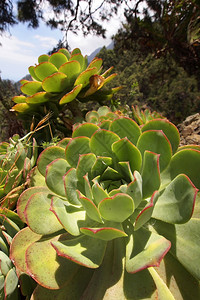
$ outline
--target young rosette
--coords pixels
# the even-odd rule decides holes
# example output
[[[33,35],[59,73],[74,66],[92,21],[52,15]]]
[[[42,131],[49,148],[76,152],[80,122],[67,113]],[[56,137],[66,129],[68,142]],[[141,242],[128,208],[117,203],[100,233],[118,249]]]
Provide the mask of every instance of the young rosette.
[[[99,101],[110,100],[114,94],[119,88],[106,89],[105,87],[107,83],[111,81],[117,74],[113,74],[109,75],[113,68],[111,68],[102,74],[102,59],[95,58],[88,64],[87,56],[84,57],[81,53],[80,49],[76,48],[70,54],[67,49],[62,48],[57,52],[50,55],[41,55],[38,59],[38,64],[29,67],[29,72],[32,78],[32,81],[25,80],[21,80],[22,85],[21,88],[23,95],[13,97],[13,100],[16,104],[12,108],[12,110],[18,113],[21,118],[25,114],[41,113],[41,107],[45,106],[47,111],[52,111],[57,118],[57,113],[62,109],[63,105],[77,99],[82,102],[85,102],[91,100]]]
[[[37,144],[34,138],[32,142],[27,143],[23,138],[20,139],[19,135],[15,135],[9,139],[9,142],[1,142],[0,145],[0,191],[1,207],[11,208],[15,207],[19,196],[27,185],[27,176],[30,171],[35,164],[37,159],[38,151]]]
[[[39,157],[32,187],[23,192],[18,202],[17,211],[21,219],[27,223],[27,227],[23,229],[14,237],[11,247],[11,259],[21,271],[30,275],[38,284],[31,299],[67,299],[72,300],[93,299],[195,299],[199,299],[200,259],[200,229],[198,188],[200,187],[199,169],[200,163],[200,146],[179,147],[179,134],[177,128],[166,119],[156,119],[148,122],[141,128],[131,118],[119,117],[109,122],[109,128],[105,129],[93,123],[85,123],[78,126],[73,132],[72,138],[66,138],[59,143],[44,150]],[[39,187],[36,182],[44,182]]]
[[[139,105],[132,106],[132,111],[133,119],[140,125],[142,125],[151,120],[158,118],[164,118],[161,114],[156,111],[150,112],[152,111],[148,108],[144,109],[141,109],[137,106]]]
[[[26,299],[30,299],[30,297],[36,285],[34,281],[31,277],[17,269],[9,258],[10,246],[13,238],[17,232],[24,227],[24,224],[16,213],[12,211],[5,208],[0,208],[0,222],[1,226],[0,231],[0,299],[9,300],[9,299],[18,300],[27,297]]]

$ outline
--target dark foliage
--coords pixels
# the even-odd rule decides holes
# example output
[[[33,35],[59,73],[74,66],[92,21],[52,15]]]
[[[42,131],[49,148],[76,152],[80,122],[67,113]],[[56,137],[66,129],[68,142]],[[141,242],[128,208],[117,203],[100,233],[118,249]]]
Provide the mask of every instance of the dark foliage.
[[[13,96],[18,94],[20,92],[19,91],[16,84],[9,80],[2,80],[0,76],[0,141],[4,141],[9,139],[9,137],[10,137],[17,133],[21,135],[24,135],[21,123],[17,120],[17,118],[13,112],[10,112],[10,109],[13,105],[12,100],[11,100]]]
[[[0,31],[3,32],[16,23],[16,21],[27,23],[28,27],[37,28],[42,20],[51,28],[58,28],[65,33],[63,41],[59,41],[59,44],[66,47],[67,41],[67,35],[69,31],[71,31],[76,34],[80,29],[84,35],[91,33],[101,36],[105,38],[106,33],[106,29],[102,22],[107,21],[115,14],[117,14],[119,8],[123,1],[119,0],[115,1],[111,0],[91,1],[91,0],[86,1],[76,0],[78,1],[64,0],[17,0],[17,14],[16,16],[13,10],[13,0],[6,1],[2,0],[0,6]],[[48,11],[52,13],[48,15]]]
[[[8,30],[9,26],[17,23],[15,16],[13,14],[13,5],[11,0],[1,0],[0,3],[0,33],[4,32],[4,31]]]

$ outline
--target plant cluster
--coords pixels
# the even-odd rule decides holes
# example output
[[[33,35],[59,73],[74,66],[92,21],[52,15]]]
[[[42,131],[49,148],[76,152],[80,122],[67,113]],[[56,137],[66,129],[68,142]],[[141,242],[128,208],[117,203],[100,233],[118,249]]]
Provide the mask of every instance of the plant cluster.
[[[198,175],[200,162],[200,148],[197,146],[179,147],[179,134],[177,128],[166,119],[155,119],[147,122],[141,127],[131,119],[123,116],[117,118],[102,120],[99,125],[87,122],[75,127],[71,138],[66,138],[54,146],[46,148],[39,156],[34,181],[43,183],[33,186],[22,193],[18,201],[17,208],[18,216],[28,225],[14,237],[11,247],[11,259],[21,271],[31,276],[39,284],[33,293],[33,299],[62,299],[67,295],[68,299],[111,299],[117,295],[121,299],[156,299],[157,295],[161,299],[192,299],[199,295],[198,281],[200,277],[198,262],[199,258],[199,246],[200,220],[198,216],[193,217],[194,204],[200,184]],[[187,286],[179,281],[187,282]]]
[[[69,133],[70,125],[68,127],[65,120],[65,109],[69,108],[71,112],[77,114],[78,108],[77,110],[78,103],[83,102],[93,101],[102,103],[111,99],[114,93],[118,91],[121,87],[107,89],[105,88],[106,84],[112,80],[117,74],[114,74],[109,75],[113,68],[111,68],[102,73],[102,59],[94,58],[88,66],[87,56],[83,56],[78,48],[69,53],[67,49],[62,48],[57,52],[50,55],[43,55],[39,56],[37,65],[29,67],[29,72],[33,80],[22,80],[21,90],[23,94],[19,96],[15,96],[13,100],[16,104],[12,107],[12,111],[16,112],[19,118],[23,119],[26,128],[29,129],[33,121],[33,115],[34,117],[34,122],[39,122],[41,118],[48,114],[52,115],[51,120],[51,124],[54,135],[55,129],[65,133]],[[77,100],[75,104],[70,106],[70,104],[73,100]]]
[[[0,208],[0,222],[1,226],[0,231],[0,267],[0,299],[10,299],[19,300],[23,298],[21,297],[26,297],[26,299],[30,299],[30,297],[36,285],[35,281],[28,275],[22,272],[14,266],[12,262],[9,257],[10,250],[10,246],[12,242],[13,237],[24,227],[24,224],[19,217],[14,211],[9,210],[6,208]]]
[[[35,164],[36,162],[38,150],[36,141],[34,138],[32,143],[27,143],[26,144],[27,140],[23,138],[20,139],[19,135],[15,135],[9,139],[9,142],[4,142],[0,143],[0,191],[1,207],[14,208],[19,196],[24,189],[27,185],[27,178],[28,174]]]
[[[74,124],[72,134],[61,140],[53,134],[59,120],[63,105],[68,104],[74,100],[81,101],[110,99],[118,88],[105,90],[102,86],[116,76],[105,72],[100,76],[102,60],[96,58],[87,67],[86,60],[77,48],[70,55],[65,48],[50,56],[44,55],[39,58],[39,64],[29,69],[35,81],[24,81],[21,90],[28,95],[15,96],[16,104],[13,109],[22,117],[30,116],[31,125],[30,132],[22,138],[17,135],[0,144],[0,195],[1,199],[0,218],[0,299],[61,300],[65,299],[72,300],[86,299],[91,300],[129,299],[191,300],[200,298],[199,282],[200,278],[200,220],[199,216],[200,206],[199,187],[200,146],[194,145],[179,147],[180,137],[175,125],[157,113],[149,110],[141,110],[134,105],[131,112],[126,109],[113,111],[107,106],[100,106],[97,111],[93,110],[86,113],[84,121]],[[31,138],[37,132],[41,132],[44,150],[38,155],[36,140]],[[49,128],[52,138],[51,143],[42,130]],[[37,125],[33,124],[33,113],[38,120]]]

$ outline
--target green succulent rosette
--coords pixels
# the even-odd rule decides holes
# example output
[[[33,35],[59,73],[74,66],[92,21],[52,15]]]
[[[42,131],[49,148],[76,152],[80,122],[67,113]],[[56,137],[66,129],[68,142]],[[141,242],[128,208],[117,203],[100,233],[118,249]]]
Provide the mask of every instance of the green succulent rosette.
[[[21,271],[31,276],[38,284],[31,299],[78,299],[185,299],[198,299],[200,295],[199,290],[200,268],[200,229],[198,188],[200,187],[199,173],[200,159],[200,146],[179,147],[179,134],[177,128],[166,119],[151,120],[142,127],[128,117],[119,117],[102,124],[84,123],[75,128],[71,138],[66,138],[59,143],[44,150],[39,156],[32,187],[23,192],[18,202],[17,209],[18,214],[27,227],[23,229],[14,237],[11,247],[11,259]]]
[[[9,139],[9,142],[1,142],[0,145],[0,191],[1,207],[14,208],[19,197],[19,196],[25,188],[27,184],[27,178],[28,174],[36,162],[38,153],[37,143],[34,138],[32,144],[31,142],[27,143],[23,139],[25,138],[20,139],[19,135],[15,135]]]
[[[133,119],[140,125],[142,125],[151,120],[158,118],[164,118],[161,114],[156,111],[150,112],[152,111],[148,108],[144,109],[140,109],[137,105],[134,106],[133,104],[132,109]]]
[[[63,107],[63,105],[77,99],[82,102],[86,102],[90,100],[101,101],[110,100],[115,92],[117,92],[119,88],[106,89],[105,87],[107,83],[111,81],[117,74],[113,74],[109,75],[113,68],[110,69],[103,73],[102,72],[102,59],[95,58],[88,64],[87,56],[84,57],[81,53],[80,49],[76,48],[71,53],[66,49],[62,48],[57,52],[50,55],[41,55],[38,59],[38,64],[29,67],[29,72],[33,80],[30,81],[26,80],[21,81],[22,85],[21,90],[24,95],[16,96],[12,99],[16,103],[12,108],[13,111],[17,112],[19,116],[23,117],[23,115],[33,115],[33,112],[37,113],[41,113],[42,107],[46,106],[46,111],[52,111],[56,117],[58,113]]]
[[[24,227],[24,224],[16,213],[6,208],[0,208],[0,222],[1,226],[0,231],[0,299],[9,300],[9,299],[18,300],[23,299],[21,298],[28,297],[25,299],[29,299],[36,285],[35,281],[31,277],[17,269],[9,257],[10,251],[10,245],[14,236]]]

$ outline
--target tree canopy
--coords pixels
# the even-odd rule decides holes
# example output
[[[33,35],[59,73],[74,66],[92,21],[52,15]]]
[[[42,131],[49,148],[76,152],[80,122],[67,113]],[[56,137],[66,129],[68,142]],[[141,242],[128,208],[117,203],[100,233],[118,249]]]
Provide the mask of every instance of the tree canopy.
[[[20,22],[27,23],[28,27],[35,28],[39,27],[40,21],[42,20],[51,28],[57,28],[64,32],[64,38],[63,42],[67,43],[67,33],[71,31],[76,34],[81,30],[84,35],[91,33],[101,36],[105,38],[106,30],[102,22],[107,21],[115,14],[117,13],[122,2],[128,2],[130,1],[114,0],[103,0],[99,1],[87,0],[35,0],[2,0],[0,4],[0,32],[1,34],[9,29],[9,27]],[[14,2],[16,2],[17,7],[16,14],[14,8]]]
[[[129,0],[103,0],[99,1],[89,0],[2,0],[0,4],[0,34],[8,30],[10,26],[14,25],[20,22],[26,23],[30,27],[35,28],[39,27],[41,19],[51,28],[59,28],[64,34],[64,39],[59,43],[67,46],[67,35],[70,30],[76,34],[80,30],[85,35],[92,33],[104,37],[106,36],[106,21],[110,20],[122,8],[129,30],[126,29],[126,35],[120,35],[124,40],[124,44],[127,48],[127,41],[135,38],[139,38],[144,47],[150,47],[154,50],[162,52],[171,50],[180,53],[188,52],[188,45],[199,46],[200,42],[200,4],[199,0],[163,0],[159,1],[155,0],[137,0],[133,1]],[[196,50],[191,56],[196,56]],[[14,4],[17,6],[14,10]]]

